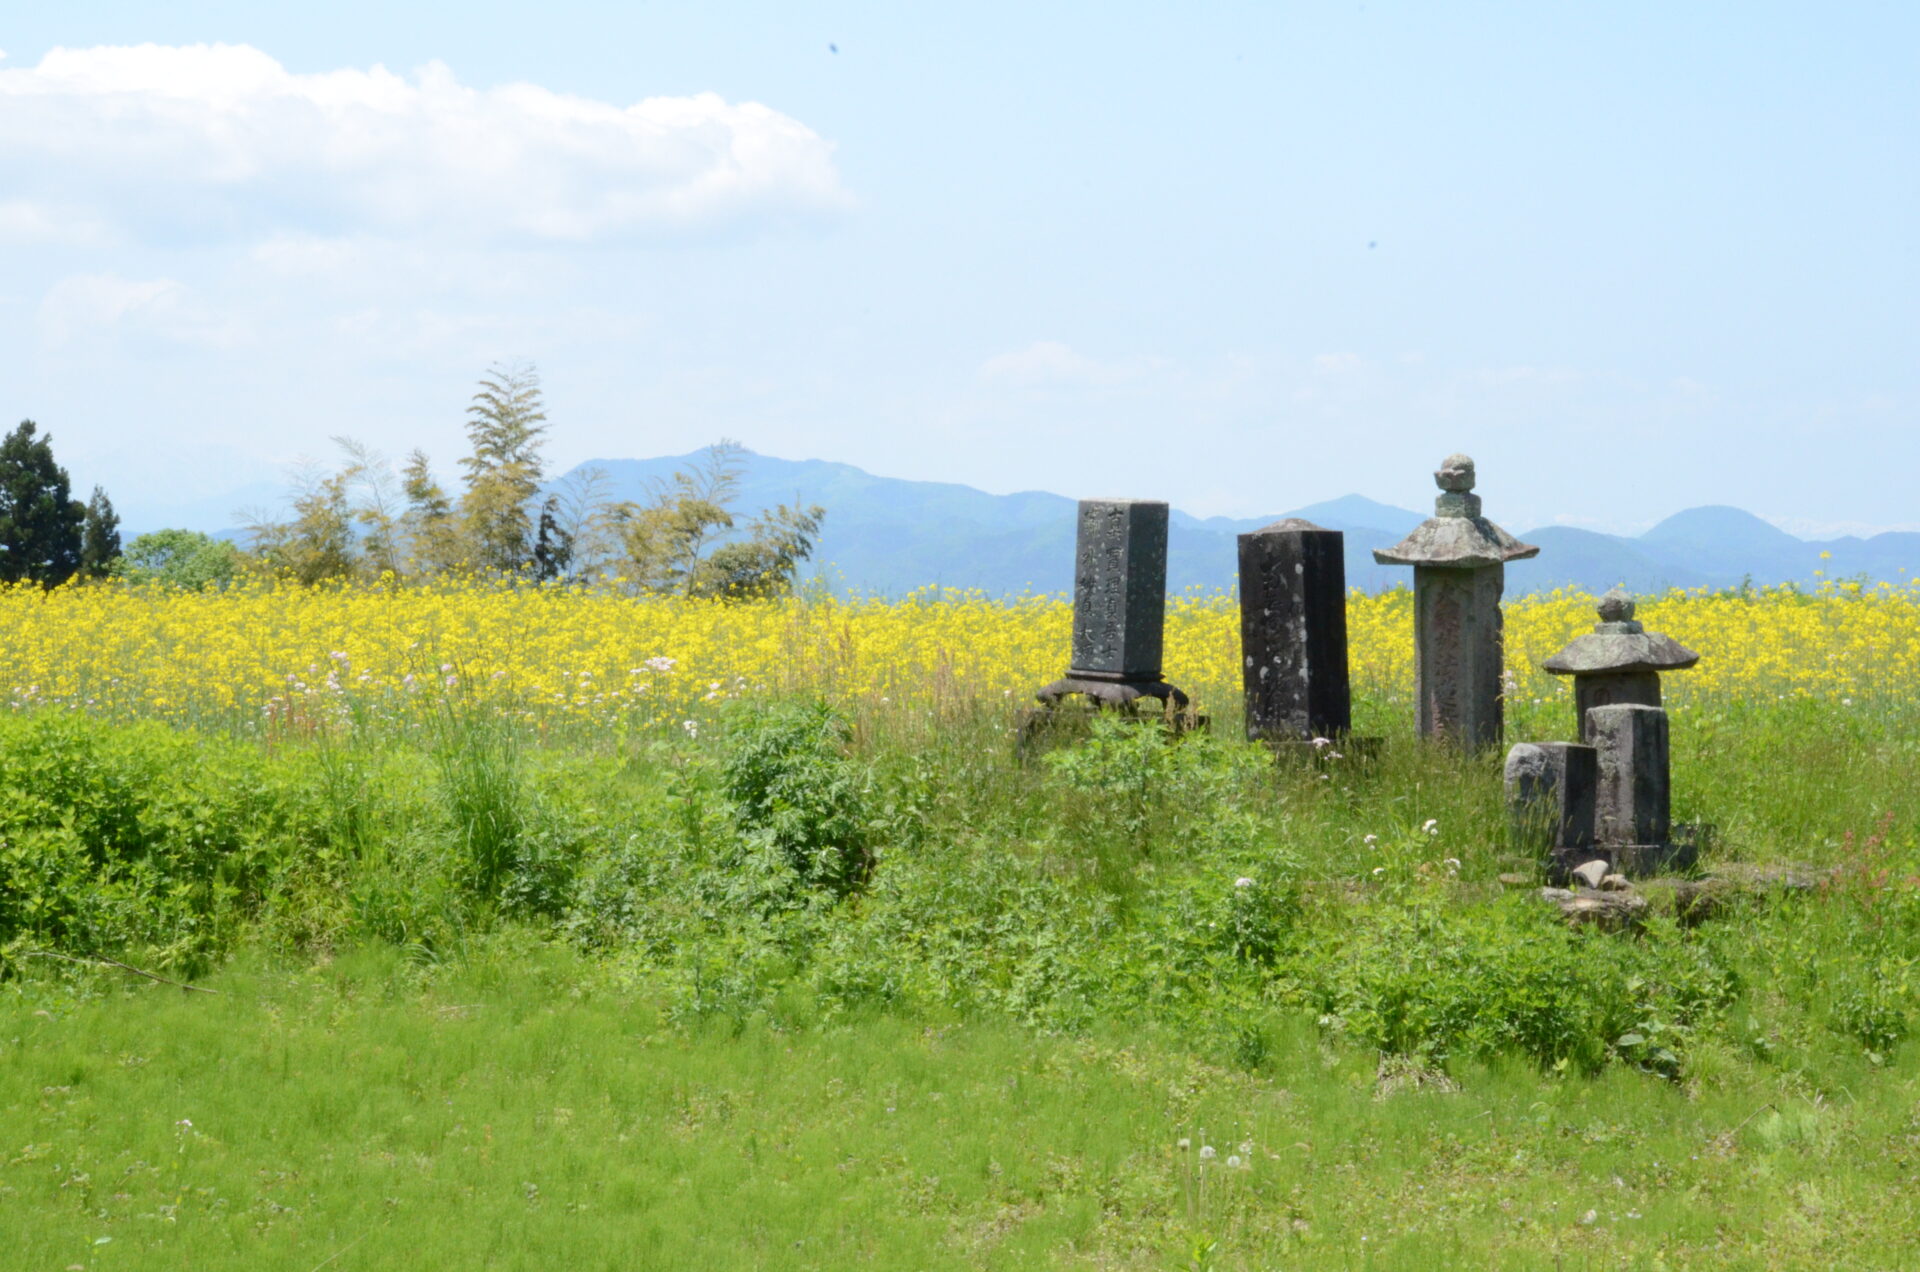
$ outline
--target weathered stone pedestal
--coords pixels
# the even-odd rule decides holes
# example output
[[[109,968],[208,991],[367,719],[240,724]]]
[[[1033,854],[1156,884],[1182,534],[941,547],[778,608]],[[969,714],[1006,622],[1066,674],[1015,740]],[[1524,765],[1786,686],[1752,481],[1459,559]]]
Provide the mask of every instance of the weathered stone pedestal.
[[[1595,814],[1596,848],[1618,874],[1640,876],[1693,865],[1696,848],[1690,836],[1676,842],[1671,821],[1671,780],[1669,726],[1665,709],[1635,704],[1593,707],[1585,717],[1586,732],[1599,759]]]
[[[1038,701],[1052,708],[1071,695],[1080,695],[1101,706],[1134,709],[1141,698],[1155,699],[1163,710],[1185,709],[1188,696],[1162,678],[1162,659],[1169,505],[1163,502],[1131,500],[1082,500],[1078,511],[1072,660],[1067,675],[1038,691]]]
[[[1598,757],[1595,747],[1576,743],[1518,743],[1508,752],[1504,774],[1510,831],[1515,848],[1545,866],[1550,879],[1564,881],[1575,867],[1595,858]]]
[[[1248,739],[1278,744],[1340,738],[1351,728],[1351,703],[1348,658],[1343,533],[1290,518],[1238,537],[1245,726]]]
[[[1463,454],[1449,456],[1434,476],[1442,492],[1436,501],[1436,514],[1393,548],[1374,550],[1376,562],[1415,567],[1416,727],[1421,736],[1441,738],[1467,748],[1499,744],[1503,735],[1503,615],[1500,607],[1505,562],[1535,556],[1539,548],[1519,542],[1481,514],[1481,498],[1471,493],[1475,481],[1474,462]]]

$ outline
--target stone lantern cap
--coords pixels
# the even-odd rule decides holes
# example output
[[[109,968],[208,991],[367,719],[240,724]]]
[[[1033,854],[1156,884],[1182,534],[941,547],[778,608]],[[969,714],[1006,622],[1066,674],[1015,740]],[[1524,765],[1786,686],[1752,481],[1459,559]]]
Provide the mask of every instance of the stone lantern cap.
[[[1436,513],[1393,547],[1372,552],[1377,563],[1402,565],[1477,568],[1535,556],[1539,547],[1522,543],[1481,515],[1481,498],[1471,493],[1475,480],[1474,460],[1462,454],[1448,456],[1434,477],[1442,493],[1436,501]]]
[[[1597,608],[1601,620],[1592,633],[1579,635],[1562,650],[1540,664],[1544,670],[1556,675],[1649,672],[1660,672],[1692,668],[1701,656],[1664,634],[1646,632],[1642,624],[1634,620],[1635,604],[1629,595],[1617,587],[1601,598]]]

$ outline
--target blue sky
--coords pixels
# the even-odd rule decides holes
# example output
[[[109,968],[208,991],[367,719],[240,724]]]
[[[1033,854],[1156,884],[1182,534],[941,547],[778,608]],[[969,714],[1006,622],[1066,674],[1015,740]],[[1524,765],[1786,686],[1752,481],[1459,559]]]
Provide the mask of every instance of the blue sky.
[[[8,9],[0,41],[0,413],[39,420],[81,485],[102,481],[134,522],[275,479],[287,461],[345,433],[396,453],[422,445],[451,473],[467,394],[489,361],[530,356],[546,376],[555,461],[684,452],[726,434],[772,455],[840,459],[890,476],[1164,499],[1198,513],[1261,514],[1352,491],[1419,508],[1447,451],[1474,453],[1489,514],[1517,529],[1554,520],[1631,531],[1689,505],[1733,502],[1805,532],[1920,525],[1920,255],[1920,11],[1909,5],[1153,4],[1068,5],[368,4],[93,3]]]

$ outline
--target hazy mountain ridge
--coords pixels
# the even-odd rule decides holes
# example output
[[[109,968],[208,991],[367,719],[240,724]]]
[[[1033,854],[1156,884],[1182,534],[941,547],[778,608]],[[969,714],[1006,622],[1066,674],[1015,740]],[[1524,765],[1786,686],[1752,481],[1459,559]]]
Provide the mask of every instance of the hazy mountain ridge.
[[[818,503],[829,510],[813,573],[837,589],[897,595],[930,585],[980,589],[996,595],[1071,590],[1075,500],[1036,490],[1000,496],[958,484],[879,477],[847,464],[820,460],[793,461],[749,453],[736,507],[747,512],[778,503]],[[1542,549],[1538,557],[1508,566],[1508,590],[1513,596],[1567,585],[1597,592],[1619,583],[1644,594],[1672,587],[1736,586],[1749,578],[1757,584],[1864,576],[1897,582],[1920,569],[1920,532],[1889,532],[1867,539],[1801,540],[1738,508],[1711,506],[1680,511],[1636,538],[1554,525],[1514,532]],[[1376,565],[1370,551],[1398,540],[1427,515],[1354,494],[1256,518],[1196,517],[1174,509],[1170,517],[1169,590],[1232,587],[1237,569],[1236,535],[1293,515],[1345,533],[1349,585],[1373,591],[1412,581],[1409,569]],[[665,479],[695,456],[589,461],[606,472],[615,498],[642,498],[651,479]]]

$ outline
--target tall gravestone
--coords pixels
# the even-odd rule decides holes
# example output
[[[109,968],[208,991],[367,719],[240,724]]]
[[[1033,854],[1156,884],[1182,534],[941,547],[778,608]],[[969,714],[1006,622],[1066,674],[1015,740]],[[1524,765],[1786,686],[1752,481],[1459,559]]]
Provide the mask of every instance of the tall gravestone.
[[[1472,493],[1476,472],[1472,458],[1457,453],[1446,458],[1434,477],[1441,491],[1434,515],[1391,549],[1375,549],[1376,562],[1414,567],[1415,619],[1416,727],[1420,736],[1437,737],[1465,747],[1497,745],[1503,736],[1503,617],[1501,607],[1505,562],[1535,556],[1540,549],[1520,542],[1481,515],[1481,498]]]
[[[1163,680],[1162,665],[1169,505],[1154,500],[1080,500],[1078,511],[1071,666],[1066,676],[1038,691],[1038,700],[1052,707],[1069,695],[1080,694],[1102,705],[1129,706],[1146,696],[1178,709],[1187,706],[1187,695]]]
[[[1339,737],[1351,728],[1343,534],[1300,519],[1287,519],[1238,537],[1241,632],[1246,733],[1249,740],[1284,741]]]

